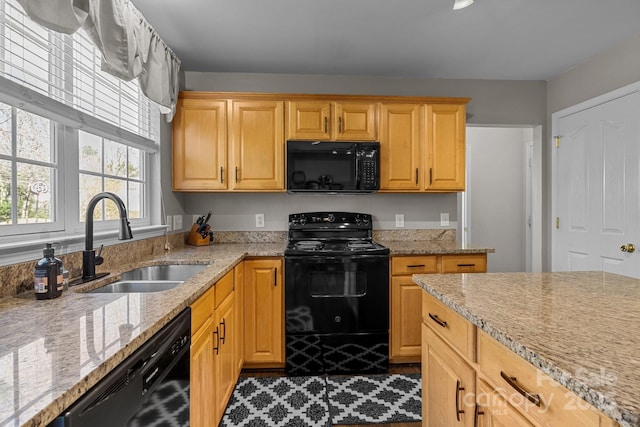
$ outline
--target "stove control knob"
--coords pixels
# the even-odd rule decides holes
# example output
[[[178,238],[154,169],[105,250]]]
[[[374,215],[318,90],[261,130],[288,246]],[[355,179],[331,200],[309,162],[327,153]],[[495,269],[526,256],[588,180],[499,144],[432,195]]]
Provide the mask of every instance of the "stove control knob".
[[[342,319],[341,320],[341,316],[335,316],[334,320],[336,323],[340,323]]]
[[[328,214],[327,219],[329,223],[330,221],[332,224],[335,220],[335,216],[332,214]]]
[[[362,220],[358,215],[355,219],[356,224],[360,224]]]
[[[369,223],[369,219],[365,217],[366,218],[362,218],[362,221],[365,225]]]
[[[305,216],[301,216],[298,220],[298,224],[302,225],[306,224],[307,220]]]

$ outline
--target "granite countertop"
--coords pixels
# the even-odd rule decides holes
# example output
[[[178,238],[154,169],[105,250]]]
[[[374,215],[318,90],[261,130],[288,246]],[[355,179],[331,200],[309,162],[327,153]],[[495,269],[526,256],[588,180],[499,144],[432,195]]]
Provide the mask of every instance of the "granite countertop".
[[[469,245],[464,245],[455,241],[439,241],[435,240],[415,241],[397,241],[382,239],[375,240],[382,245],[388,247],[392,256],[397,255],[438,255],[447,254],[451,255],[470,254],[479,254],[494,253],[496,249],[490,248],[477,247]]]
[[[0,299],[0,324],[4,326],[0,339],[0,426],[41,426],[46,425],[172,319],[201,295],[246,256],[283,256],[285,243],[231,243],[199,247],[185,247],[134,265],[127,265],[94,283],[72,288],[55,300],[37,301],[32,293],[21,294],[14,297]],[[206,268],[176,288],[167,291],[152,293],[110,294],[104,293],[81,293],[85,288],[93,288],[116,280],[120,273],[141,265],[164,264],[168,263],[211,264]],[[122,325],[127,325],[127,334],[123,336],[120,331]]]
[[[640,339],[637,334],[640,329],[640,280],[603,272],[561,272],[555,273],[501,273],[434,275],[414,275],[413,280],[425,290],[494,338],[623,426],[640,426]]]

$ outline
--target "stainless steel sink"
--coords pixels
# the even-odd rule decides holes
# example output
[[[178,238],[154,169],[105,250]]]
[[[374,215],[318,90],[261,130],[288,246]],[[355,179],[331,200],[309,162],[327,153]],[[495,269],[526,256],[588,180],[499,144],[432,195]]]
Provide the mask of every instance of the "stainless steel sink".
[[[122,280],[109,284],[108,284],[93,290],[89,293],[143,293],[164,291],[175,288],[177,286],[183,283],[183,281],[167,280]]]
[[[166,291],[172,289],[181,284],[192,276],[205,269],[209,265],[201,264],[194,265],[188,264],[168,264],[142,267],[122,273],[119,281],[105,285],[88,292],[91,293],[142,293]]]
[[[138,281],[142,280],[147,281],[184,281],[206,268],[209,265],[201,264],[194,265],[190,264],[169,264],[165,265],[160,265],[141,267],[121,274],[121,280],[125,281],[129,280]]]

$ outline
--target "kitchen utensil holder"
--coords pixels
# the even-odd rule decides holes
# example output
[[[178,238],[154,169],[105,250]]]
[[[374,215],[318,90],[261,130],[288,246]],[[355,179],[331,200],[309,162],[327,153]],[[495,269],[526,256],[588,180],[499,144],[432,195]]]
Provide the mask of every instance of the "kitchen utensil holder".
[[[187,240],[187,244],[195,246],[202,246],[210,244],[210,239],[207,234],[204,238],[198,231],[200,225],[193,224],[188,236]]]

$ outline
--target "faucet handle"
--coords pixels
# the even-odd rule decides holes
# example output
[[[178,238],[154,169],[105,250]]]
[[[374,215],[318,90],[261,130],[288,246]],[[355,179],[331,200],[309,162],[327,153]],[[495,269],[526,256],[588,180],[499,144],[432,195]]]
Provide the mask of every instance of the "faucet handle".
[[[94,259],[95,259],[95,265],[100,265],[102,264],[104,260],[101,256],[101,255],[103,248],[104,245],[102,244],[99,249]]]

